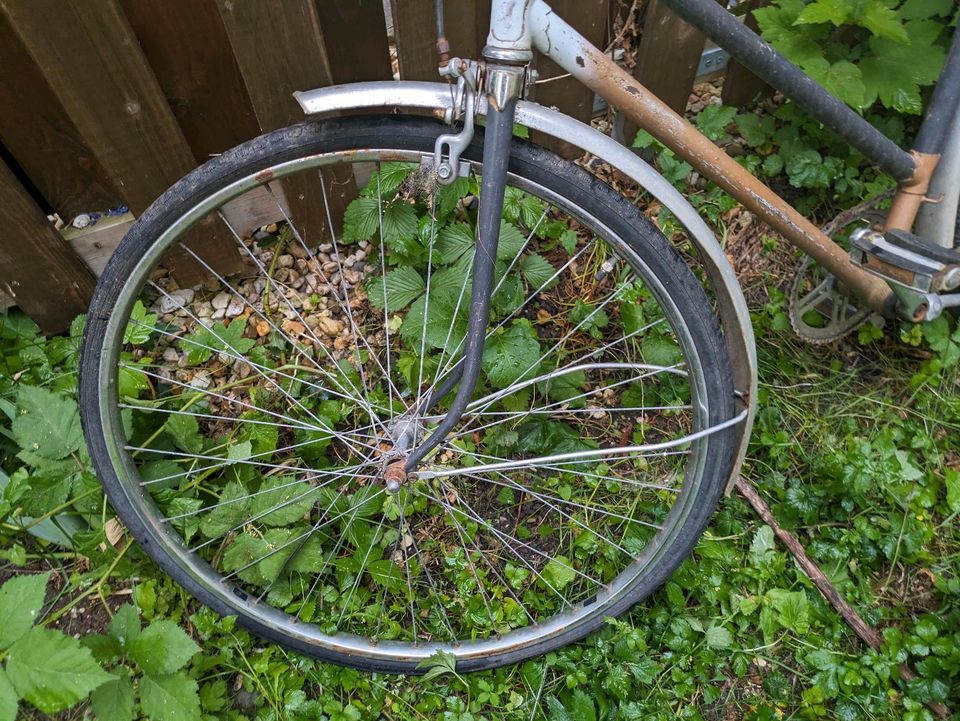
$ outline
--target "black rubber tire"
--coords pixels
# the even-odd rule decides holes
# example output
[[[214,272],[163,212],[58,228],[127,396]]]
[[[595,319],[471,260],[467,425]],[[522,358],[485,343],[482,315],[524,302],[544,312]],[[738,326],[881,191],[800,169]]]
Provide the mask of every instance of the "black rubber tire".
[[[94,467],[118,516],[148,555],[196,598],[222,615],[238,615],[240,623],[257,636],[322,660],[380,672],[419,673],[415,662],[399,660],[388,662],[344,656],[326,648],[295,642],[266,628],[243,614],[242,601],[231,609],[190,578],[155,544],[151,529],[131,506],[111,463],[99,408],[101,359],[107,321],[132,268],[165,228],[201,199],[232,182],[277,163],[317,153],[362,148],[379,148],[433,152],[435,138],[449,127],[427,119],[393,116],[376,116],[303,123],[260,136],[213,159],[184,177],[152,204],[131,229],[103,271],[90,307],[80,359],[79,399],[84,433]],[[572,201],[627,242],[663,284],[687,325],[706,375],[711,426],[734,416],[734,386],[731,366],[711,304],[692,271],[659,230],[627,200],[581,168],[534,144],[516,139],[510,161],[510,172],[526,177]],[[649,573],[632,596],[613,606],[591,623],[498,655],[464,660],[457,667],[469,672],[518,662],[575,642],[603,625],[605,617],[621,615],[662,585],[695,546],[718,503],[733,465],[736,449],[734,428],[713,434],[708,445],[704,486],[661,564]],[[478,163],[482,160],[482,130],[463,156]]]

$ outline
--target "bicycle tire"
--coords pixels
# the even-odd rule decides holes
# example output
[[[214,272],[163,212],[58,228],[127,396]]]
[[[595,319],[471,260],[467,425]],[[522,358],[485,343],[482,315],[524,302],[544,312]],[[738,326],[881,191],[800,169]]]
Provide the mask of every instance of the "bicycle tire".
[[[371,671],[418,673],[424,657],[415,635],[412,648],[361,653],[330,636],[317,640],[278,629],[268,612],[251,603],[249,595],[216,587],[189,564],[200,562],[175,553],[159,522],[139,499],[133,480],[137,472],[116,439],[122,432],[119,421],[116,366],[121,338],[134,297],[144,286],[132,287],[144,258],[152,255],[161,237],[204,200],[244,179],[284,163],[323,155],[375,149],[432,156],[435,139],[448,128],[431,120],[378,115],[304,123],[267,134],[231,150],[193,171],[167,191],[139,218],[106,267],[93,298],[85,330],[80,365],[80,403],[84,431],[94,467],[117,514],[143,549],[175,580],[201,602],[223,615],[237,615],[241,624],[259,636],[314,657]],[[624,244],[633,264],[641,263],[660,287],[651,291],[676,310],[681,345],[698,368],[699,409],[715,432],[696,441],[699,475],[692,481],[685,476],[683,489],[695,488],[669,509],[669,540],[660,540],[659,530],[648,546],[654,559],[613,602],[605,602],[572,626],[540,635],[539,621],[524,627],[530,636],[513,645],[502,645],[489,654],[464,650],[459,641],[448,646],[463,671],[477,670],[520,661],[572,643],[600,627],[608,616],[619,616],[658,588],[692,551],[720,498],[735,458],[733,374],[715,315],[693,272],[660,232],[633,204],[579,167],[532,143],[515,140],[510,161],[510,176],[547,190],[586,220]],[[482,131],[462,156],[478,168],[482,158]]]

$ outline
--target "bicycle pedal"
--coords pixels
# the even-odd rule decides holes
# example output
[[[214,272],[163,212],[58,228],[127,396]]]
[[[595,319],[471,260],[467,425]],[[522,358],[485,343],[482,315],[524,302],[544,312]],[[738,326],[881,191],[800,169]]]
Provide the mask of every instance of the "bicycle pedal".
[[[882,233],[865,228],[854,232],[850,237],[851,245],[850,256],[853,263],[886,281],[927,293],[936,293],[955,290],[960,286],[960,252],[930,244],[914,234],[900,230],[893,230]]]

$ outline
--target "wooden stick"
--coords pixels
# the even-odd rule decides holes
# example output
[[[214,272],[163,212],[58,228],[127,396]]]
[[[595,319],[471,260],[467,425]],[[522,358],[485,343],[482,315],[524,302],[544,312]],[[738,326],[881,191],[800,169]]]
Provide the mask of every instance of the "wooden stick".
[[[735,487],[750,504],[764,522],[772,528],[775,534],[788,549],[806,574],[813,582],[823,595],[840,614],[846,622],[865,643],[875,650],[879,650],[883,642],[880,633],[866,622],[836,589],[823,572],[810,558],[797,538],[779,525],[768,506],[750,482],[741,476],[736,479]],[[941,718],[948,718],[951,714],[947,706],[939,702],[931,702],[926,705]],[[899,668],[901,679],[908,682],[917,677],[905,662]]]

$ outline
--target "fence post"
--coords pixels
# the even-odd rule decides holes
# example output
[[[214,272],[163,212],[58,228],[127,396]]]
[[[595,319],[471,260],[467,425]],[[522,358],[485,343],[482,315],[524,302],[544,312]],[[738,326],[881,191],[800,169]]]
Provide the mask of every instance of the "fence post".
[[[333,81],[330,61],[323,38],[317,7],[313,0],[289,0],[279,3],[268,0],[245,0],[241,2],[217,0],[217,4],[261,128],[266,132],[305,120],[303,113],[292,92],[331,85]],[[323,178],[299,176],[282,180],[284,194],[289,205],[291,220],[307,246],[322,242],[327,231],[327,206],[334,223],[333,233],[338,233],[344,210],[357,193],[350,167],[331,167],[323,172]],[[263,42],[265,28],[269,28],[272,41],[267,47]]]
[[[4,162],[0,161],[0,222],[4,230],[0,237],[0,286],[46,333],[57,333],[67,328],[75,316],[85,310],[93,290],[95,281],[92,274],[53,227]]]
[[[193,156],[132,31],[116,0],[99,0],[93,4],[80,0],[11,0],[2,4],[9,22],[37,64],[86,144],[90,147],[133,212],[140,215],[153,200],[195,165]],[[209,224],[191,234],[187,243],[205,260],[226,273],[240,266],[235,244]],[[201,267],[183,251],[171,255],[171,265],[182,283],[193,284],[206,277]]]
[[[222,22],[213,3],[193,0],[165,0],[161,3],[150,0],[121,0],[122,8],[159,83],[196,161],[202,163],[234,146],[259,135],[260,129]]]
[[[35,63],[14,33],[5,15],[0,13],[0,97],[0,140],[45,199],[68,222],[81,212],[114,207],[122,203],[121,197],[91,150],[87,146]]]
[[[745,107],[754,101],[760,94],[770,92],[770,87],[736,60],[731,59],[728,65],[721,95],[721,99],[724,105],[731,105],[737,107]],[[769,0],[753,0],[748,9],[744,25],[756,32],[759,27],[753,11],[769,4]]]

